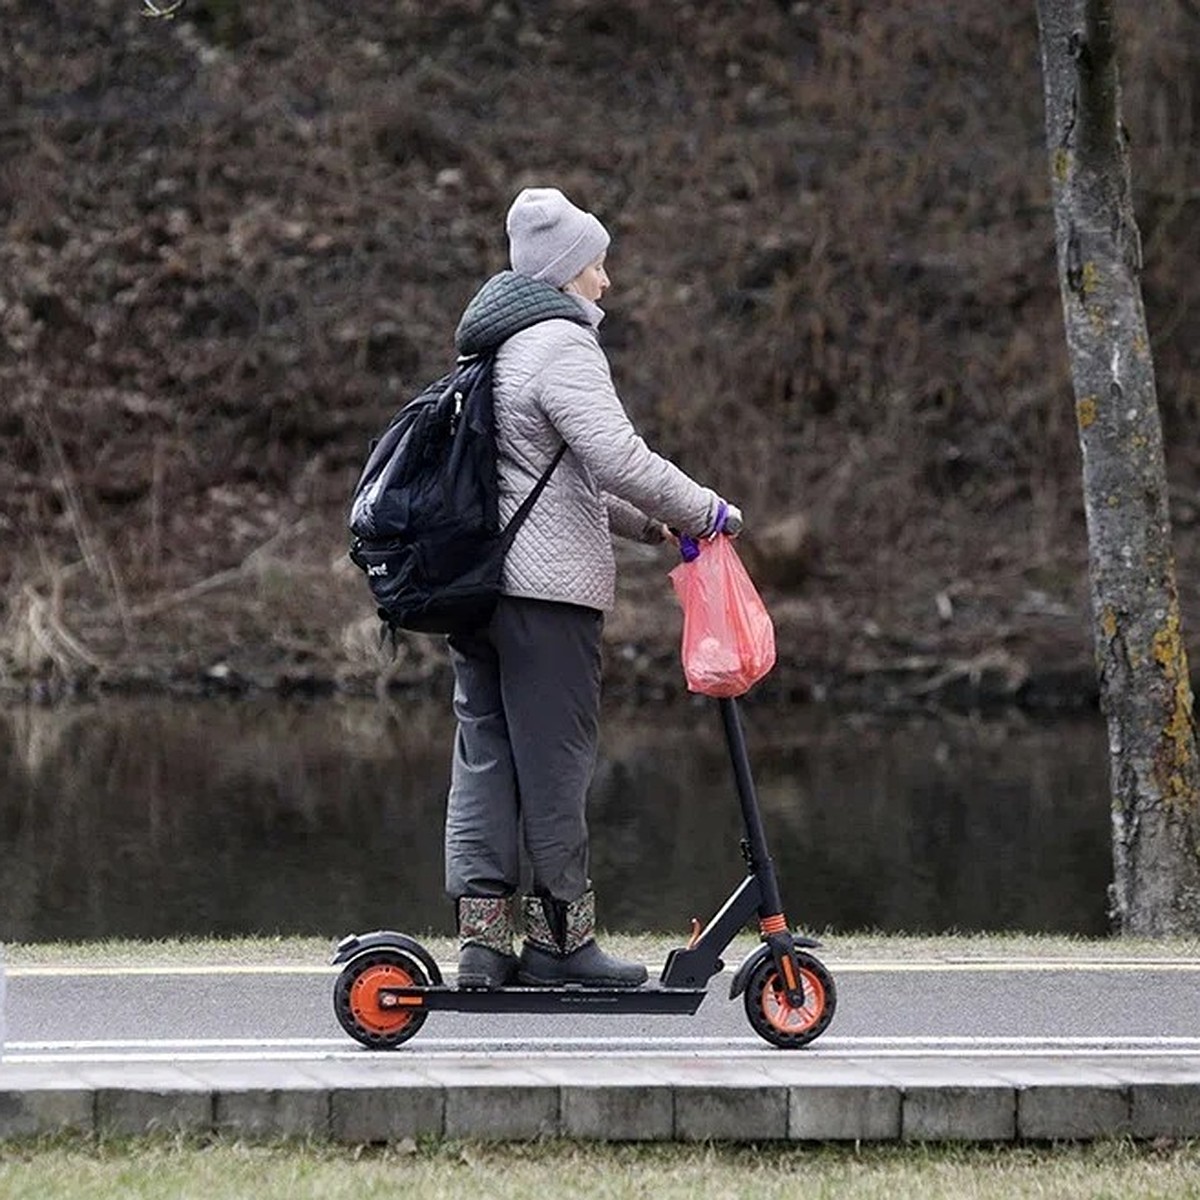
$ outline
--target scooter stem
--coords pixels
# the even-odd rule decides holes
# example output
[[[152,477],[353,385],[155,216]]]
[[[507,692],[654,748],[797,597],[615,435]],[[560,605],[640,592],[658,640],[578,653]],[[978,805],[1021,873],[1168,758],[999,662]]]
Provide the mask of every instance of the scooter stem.
[[[773,861],[769,853],[746,748],[739,711],[734,698],[723,698],[719,701],[745,827],[748,865],[759,886],[758,918],[760,931],[771,952],[789,1002],[798,1007],[806,1003],[793,937],[784,914],[781,896]]]
[[[769,853],[752,775],[739,711],[735,698],[720,698],[719,702],[744,824],[750,869],[758,878],[761,890],[759,912],[760,922],[782,916],[782,902],[773,862]]]

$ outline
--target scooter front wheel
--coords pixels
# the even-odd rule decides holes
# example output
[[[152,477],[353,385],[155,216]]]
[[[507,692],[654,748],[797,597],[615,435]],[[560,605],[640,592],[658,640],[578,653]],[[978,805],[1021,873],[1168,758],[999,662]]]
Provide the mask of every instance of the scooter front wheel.
[[[400,951],[383,947],[354,957],[338,975],[334,988],[334,1009],[339,1023],[350,1036],[369,1049],[393,1049],[414,1036],[424,1023],[427,1013],[422,1009],[411,1006],[385,1007],[380,1001],[380,989],[387,987],[427,987],[428,977],[414,958]]]
[[[800,968],[804,997],[804,1004],[797,1006],[790,1002],[772,957],[764,957],[751,974],[744,993],[744,1004],[748,1019],[755,1032],[771,1044],[784,1049],[799,1048],[813,1041],[828,1027],[836,1008],[836,990],[832,976],[823,964],[811,955],[797,951],[795,957]]]

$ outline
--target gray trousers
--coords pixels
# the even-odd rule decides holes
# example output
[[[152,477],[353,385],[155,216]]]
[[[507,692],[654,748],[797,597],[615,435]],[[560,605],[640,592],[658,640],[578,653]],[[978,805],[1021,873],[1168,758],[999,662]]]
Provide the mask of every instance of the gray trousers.
[[[492,621],[483,631],[448,639],[455,680],[454,707],[457,723],[445,828],[446,889],[451,897],[512,895],[522,884],[522,841],[533,892],[566,901],[577,899],[588,889],[588,839],[585,810],[598,741],[603,613],[583,606],[502,596]]]

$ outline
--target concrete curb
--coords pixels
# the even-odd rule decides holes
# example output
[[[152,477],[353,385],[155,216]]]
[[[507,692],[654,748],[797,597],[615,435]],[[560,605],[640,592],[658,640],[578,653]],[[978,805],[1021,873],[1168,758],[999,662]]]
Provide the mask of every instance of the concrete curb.
[[[305,1137],[351,1143],[387,1142],[415,1136],[512,1141],[545,1138],[616,1141],[961,1141],[1076,1140],[1200,1136],[1200,1058],[1124,1058],[854,1059],[770,1053],[735,1061],[668,1056],[494,1061],[482,1056],[408,1058],[402,1054],[371,1056],[355,1061],[138,1063],[54,1064],[0,1062],[0,1141],[64,1133],[123,1136],[161,1132],[195,1134],[221,1133],[258,1138]]]

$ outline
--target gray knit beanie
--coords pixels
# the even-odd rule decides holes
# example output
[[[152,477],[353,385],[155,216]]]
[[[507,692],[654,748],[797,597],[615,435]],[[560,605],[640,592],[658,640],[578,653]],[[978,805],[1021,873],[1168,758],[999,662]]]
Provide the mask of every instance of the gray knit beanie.
[[[525,188],[515,199],[508,212],[506,226],[510,247],[511,266],[515,272],[560,288],[573,279],[586,267],[604,254],[610,242],[609,234],[594,215],[577,207],[557,188]]]

